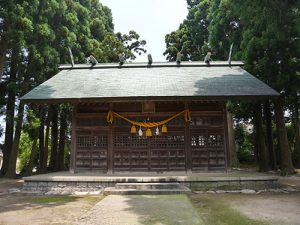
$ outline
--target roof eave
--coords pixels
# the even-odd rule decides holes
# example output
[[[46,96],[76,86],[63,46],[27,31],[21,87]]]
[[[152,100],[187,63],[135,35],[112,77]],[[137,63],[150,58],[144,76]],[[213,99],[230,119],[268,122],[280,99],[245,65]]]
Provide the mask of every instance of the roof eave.
[[[32,99],[20,98],[24,103],[45,104],[60,104],[65,103],[74,104],[86,102],[132,102],[155,101],[199,101],[203,100],[212,101],[237,101],[241,100],[246,101],[260,101],[268,99],[272,100],[276,99],[281,95],[255,95],[233,96],[163,96],[131,97],[103,97],[81,98],[67,98],[45,99]]]

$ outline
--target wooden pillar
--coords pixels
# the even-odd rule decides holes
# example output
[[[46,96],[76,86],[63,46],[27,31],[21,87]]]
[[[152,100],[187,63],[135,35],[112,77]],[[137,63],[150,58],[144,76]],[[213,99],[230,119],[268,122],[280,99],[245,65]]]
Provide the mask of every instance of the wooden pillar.
[[[109,174],[113,174],[113,161],[114,153],[113,155],[114,142],[113,137],[114,139],[114,129],[113,124],[109,124],[108,137],[108,149],[107,156],[108,163],[107,161],[108,169],[107,173]],[[113,110],[113,103],[110,103],[109,108],[109,110]]]
[[[186,170],[187,172],[191,172],[192,170],[192,154],[191,145],[190,128],[190,122],[186,122],[185,125],[185,138],[184,140],[185,144],[186,160]],[[188,104],[189,103],[185,102],[185,109],[189,109]]]
[[[238,160],[236,151],[235,138],[235,133],[233,123],[233,118],[231,113],[229,113],[226,109],[227,114],[227,118],[228,134],[228,141],[229,145],[228,146],[228,162],[227,166],[232,167],[237,167],[238,165]]]
[[[228,169],[228,165],[230,165],[230,156],[229,143],[228,126],[227,115],[227,111],[226,102],[224,102],[223,105],[223,116],[224,124],[223,122],[224,130],[224,150],[225,162],[225,166],[226,172]]]
[[[76,140],[76,129],[77,125],[76,123],[77,109],[77,105],[74,105],[73,108],[72,116],[72,120],[71,143],[71,149],[70,166],[70,172],[72,173],[76,173]]]

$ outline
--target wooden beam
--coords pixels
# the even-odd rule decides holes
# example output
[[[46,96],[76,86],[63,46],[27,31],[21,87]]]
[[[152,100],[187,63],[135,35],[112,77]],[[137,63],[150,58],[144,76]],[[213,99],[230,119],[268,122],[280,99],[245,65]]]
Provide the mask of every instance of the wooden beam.
[[[77,109],[77,105],[75,105],[73,106],[72,119],[72,128],[71,137],[71,149],[70,166],[70,172],[72,173],[76,173],[76,150],[77,152],[76,145],[76,123]]]
[[[112,102],[116,103],[121,102],[137,102],[154,101],[158,102],[175,101],[181,100],[179,101],[227,101],[229,100],[234,101],[238,101],[242,100],[246,102],[250,102],[254,101],[272,99],[276,99],[279,97],[276,95],[250,95],[252,96],[244,95],[229,95],[225,96],[219,95],[221,96],[166,96],[162,97],[158,96],[148,96],[144,97],[140,96],[130,97],[105,97],[83,98],[64,98],[30,99],[22,99],[20,100],[26,103],[41,104],[39,105],[46,104],[52,104],[69,103],[73,104],[78,103],[89,103],[98,102],[107,103]]]
[[[108,174],[113,174],[113,169],[114,159],[113,161],[114,153],[114,139],[113,141],[114,135],[114,128],[112,124],[109,124],[108,139],[108,149],[107,156],[108,163],[107,161],[108,169]],[[110,103],[109,106],[109,110],[113,110],[113,103]]]
[[[223,106],[224,124],[223,122],[224,126],[224,137],[225,141],[224,150],[225,161],[225,165],[226,173],[228,170],[228,165],[230,165],[230,161],[229,163],[230,158],[229,141],[228,128],[227,111],[226,102],[224,102]]]
[[[185,143],[186,161],[186,170],[187,172],[191,172],[192,168],[192,152],[191,145],[190,128],[190,122],[186,122],[185,125],[185,140],[184,138]],[[185,109],[189,109],[189,106],[187,102],[185,102]]]

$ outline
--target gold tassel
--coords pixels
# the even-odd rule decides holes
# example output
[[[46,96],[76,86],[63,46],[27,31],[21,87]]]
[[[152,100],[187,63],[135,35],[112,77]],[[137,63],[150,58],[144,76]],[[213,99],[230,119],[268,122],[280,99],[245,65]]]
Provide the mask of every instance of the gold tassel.
[[[162,127],[162,131],[160,132],[164,133],[167,133],[167,126],[164,124]]]
[[[152,137],[152,132],[150,128],[149,127],[146,131],[146,137]]]
[[[136,134],[137,132],[135,125],[132,125],[131,129],[130,133],[131,131],[131,134]]]

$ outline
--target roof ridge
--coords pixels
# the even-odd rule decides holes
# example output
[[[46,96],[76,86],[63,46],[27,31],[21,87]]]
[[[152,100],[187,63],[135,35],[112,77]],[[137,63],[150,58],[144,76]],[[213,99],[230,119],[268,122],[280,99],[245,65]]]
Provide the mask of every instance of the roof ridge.
[[[94,66],[90,64],[76,64],[73,66],[69,64],[60,65],[59,68],[60,70],[81,69],[110,69],[117,68],[115,69],[126,68],[151,68],[172,67],[225,67],[238,66],[242,66],[245,64],[241,61],[231,61],[230,65],[227,61],[214,61],[209,64],[206,63],[201,61],[197,61],[191,62],[187,61],[183,61],[180,65],[176,64],[176,62],[157,62],[150,65],[149,66],[147,62],[140,62],[128,63],[121,65],[117,63],[99,63]]]

